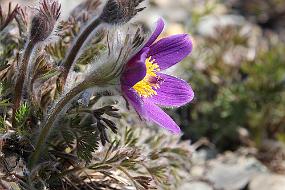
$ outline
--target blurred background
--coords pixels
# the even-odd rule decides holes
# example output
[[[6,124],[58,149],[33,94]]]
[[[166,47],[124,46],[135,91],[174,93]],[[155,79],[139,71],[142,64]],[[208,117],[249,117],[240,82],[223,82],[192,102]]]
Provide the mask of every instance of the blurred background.
[[[184,132],[183,139],[191,139],[192,143],[197,143],[199,147],[194,155],[193,161],[195,165],[191,175],[203,178],[207,182],[189,185],[186,189],[224,189],[279,190],[285,189],[285,105],[285,47],[284,42],[285,38],[285,0],[279,0],[155,0],[151,2],[153,6],[152,11],[168,20],[167,34],[186,32],[193,36],[194,44],[194,50],[187,60],[178,66],[175,72],[180,74],[182,78],[187,79],[194,89],[196,96],[195,100],[187,106],[172,112],[173,117],[179,122]]]
[[[285,0],[150,0],[148,9],[140,14],[142,15],[136,19],[152,23],[159,17],[163,17],[167,23],[164,36],[180,33],[191,33],[194,43],[193,53],[185,60],[169,72],[186,80],[192,85],[196,95],[195,99],[191,104],[175,110],[167,110],[182,128],[184,133],[181,139],[190,140],[194,149],[193,156],[189,160],[193,166],[189,175],[191,179],[179,189],[189,190],[285,190],[285,182],[285,66]],[[65,16],[75,6],[81,2],[80,0],[61,0]],[[26,3],[32,6],[34,2],[26,0],[19,1],[13,0],[12,2]]]

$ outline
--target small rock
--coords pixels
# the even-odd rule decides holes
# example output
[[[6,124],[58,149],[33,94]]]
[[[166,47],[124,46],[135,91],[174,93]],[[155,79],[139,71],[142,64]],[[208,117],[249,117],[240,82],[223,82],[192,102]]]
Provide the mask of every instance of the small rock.
[[[198,177],[202,177],[205,173],[205,169],[206,171],[205,167],[197,165],[194,165],[191,170],[191,176]]]
[[[177,189],[179,190],[213,190],[213,188],[207,184],[202,182],[193,182],[191,183],[183,184],[182,186]]]
[[[209,163],[210,168],[206,176],[207,179],[212,182],[217,189],[236,190],[238,190],[244,188],[250,181],[255,175],[261,172],[266,172],[266,169],[254,158],[240,157],[235,159],[232,154],[231,156],[223,161],[224,160],[214,160]],[[224,162],[231,157],[232,157],[230,161]]]
[[[285,188],[285,176],[274,174],[261,174],[256,176],[255,176],[250,183],[249,188],[249,190],[284,190]]]

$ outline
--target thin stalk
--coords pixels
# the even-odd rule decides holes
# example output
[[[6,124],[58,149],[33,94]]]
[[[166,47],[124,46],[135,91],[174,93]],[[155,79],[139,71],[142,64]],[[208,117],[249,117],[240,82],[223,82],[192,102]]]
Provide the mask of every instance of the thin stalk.
[[[18,76],[15,87],[15,93],[14,100],[13,105],[14,103],[12,119],[13,127],[16,121],[15,120],[16,113],[20,106],[21,99],[26,76],[28,75],[27,70],[30,58],[34,49],[35,45],[36,44],[32,41],[29,41],[24,51],[23,59],[22,59],[19,71],[19,75]]]
[[[155,177],[146,165],[142,162],[140,164],[144,167],[153,179],[154,183],[157,185],[159,185]]]
[[[63,66],[62,81],[62,85],[63,87],[66,82],[66,80],[70,71],[70,70],[72,67],[78,54],[78,53],[85,42],[88,38],[91,33],[102,23],[102,20],[99,18],[101,17],[98,17],[94,19],[82,30],[77,38],[76,38],[74,43],[70,50],[67,53],[67,55],[63,61],[62,66]]]
[[[45,143],[48,136],[52,128],[52,127],[58,116],[64,107],[74,98],[79,94],[90,87],[102,84],[106,80],[94,80],[94,78],[89,78],[82,82],[78,85],[72,89],[65,95],[63,97],[55,106],[51,111],[43,127],[40,132],[37,143],[35,147],[35,150],[31,156],[30,167],[31,169],[36,164],[38,160],[42,150],[45,146]],[[90,82],[92,81],[97,81],[95,82]]]
[[[123,167],[119,166],[116,168],[120,170],[132,181],[133,185],[137,188],[135,189],[140,189],[134,179]]]
[[[85,170],[89,169],[95,171],[97,171],[98,168],[98,172],[100,172],[100,166],[101,168],[104,167],[111,167],[110,165],[103,163],[97,163],[100,164],[96,166],[96,168],[92,167],[95,165],[97,164],[95,164],[90,166],[80,167],[75,167],[71,169],[66,170],[58,174],[59,175],[57,175],[51,177],[55,179],[58,178],[62,178],[69,175],[73,174],[77,172],[84,172],[85,174]]]

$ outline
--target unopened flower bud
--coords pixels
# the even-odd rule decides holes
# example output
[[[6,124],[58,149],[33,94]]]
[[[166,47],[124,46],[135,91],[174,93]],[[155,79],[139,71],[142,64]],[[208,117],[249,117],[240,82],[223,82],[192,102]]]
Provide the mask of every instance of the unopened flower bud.
[[[51,34],[58,19],[60,15],[60,11],[61,7],[57,0],[42,0],[41,3],[40,7],[37,14],[36,14],[32,20],[31,29],[30,40],[35,43],[46,40],[50,34]]]
[[[100,17],[101,20],[107,23],[112,24],[119,24],[127,22],[135,16],[138,12],[142,11],[145,7],[141,8],[137,8],[137,7],[140,3],[144,1],[145,0],[108,0],[106,4]]]

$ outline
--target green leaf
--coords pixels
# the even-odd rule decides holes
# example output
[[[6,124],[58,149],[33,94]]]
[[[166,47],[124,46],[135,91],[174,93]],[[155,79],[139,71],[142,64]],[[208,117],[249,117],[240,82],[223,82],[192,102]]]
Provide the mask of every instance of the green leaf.
[[[161,166],[157,166],[149,168],[147,168],[149,173],[153,176],[154,176],[155,180],[159,182],[160,183],[166,183],[168,178],[166,173],[167,169],[167,167],[162,165]]]
[[[0,117],[0,133],[2,133],[6,132],[5,121],[3,117]]]
[[[18,128],[18,132],[21,133],[25,133],[25,129],[24,129],[26,121],[30,113],[30,109],[27,103],[23,103],[25,104],[21,104],[20,108],[17,111],[15,117],[16,125]]]
[[[57,60],[61,60],[65,58],[64,57],[67,51],[67,48],[66,43],[65,45],[63,41],[60,41],[56,42],[52,44],[47,45],[45,48],[46,52],[50,54],[53,58]]]
[[[7,107],[12,105],[9,101],[8,99],[3,99],[5,100],[1,100],[0,103],[0,107],[2,108],[3,107]]]
[[[76,114],[76,115],[72,117],[69,121],[65,119],[64,123],[68,123],[68,125],[64,125],[61,127],[56,129],[53,133],[60,136],[55,138],[61,138],[64,143],[69,147],[75,150],[76,153],[79,158],[87,162],[89,162],[93,159],[92,154],[98,149],[100,140],[99,134],[94,126],[92,126],[90,122],[88,122],[81,124],[81,119],[82,119],[80,115]]]
[[[125,145],[127,146],[134,147],[137,143],[139,139],[138,138],[134,133],[134,130],[131,128],[127,128],[125,132],[124,139]]]
[[[91,132],[85,131],[83,135],[77,138],[77,153],[78,157],[86,161],[86,162],[90,162],[92,158],[92,153],[96,150],[98,149],[99,145],[99,137],[97,133],[93,132],[89,133]]]

